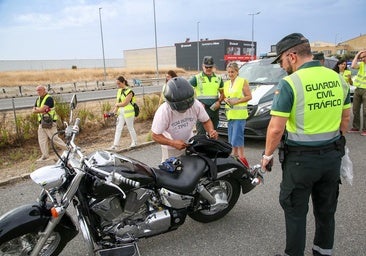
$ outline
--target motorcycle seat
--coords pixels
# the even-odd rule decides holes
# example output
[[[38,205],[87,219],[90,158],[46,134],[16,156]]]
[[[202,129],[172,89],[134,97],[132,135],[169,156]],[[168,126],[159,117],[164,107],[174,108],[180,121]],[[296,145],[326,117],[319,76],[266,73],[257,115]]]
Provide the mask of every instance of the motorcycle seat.
[[[179,158],[183,166],[182,171],[170,172],[156,168],[153,169],[156,177],[156,182],[158,186],[166,188],[174,192],[185,194],[191,194],[195,188],[200,178],[209,170],[208,167],[203,159],[197,156],[192,155],[190,156],[183,155],[177,158]]]

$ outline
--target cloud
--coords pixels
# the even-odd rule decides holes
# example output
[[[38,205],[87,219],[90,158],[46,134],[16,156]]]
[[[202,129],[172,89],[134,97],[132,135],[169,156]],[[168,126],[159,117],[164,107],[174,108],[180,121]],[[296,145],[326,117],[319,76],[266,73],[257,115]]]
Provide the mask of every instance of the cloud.
[[[60,58],[94,58],[100,56],[100,36],[99,7],[101,12],[106,58],[120,57],[124,50],[155,47],[153,0],[128,1],[124,0],[65,0],[59,1],[39,0],[0,0],[0,57],[9,58],[38,58]],[[269,50],[271,44],[275,43],[288,33],[300,32],[307,36],[311,41],[321,41],[334,42],[336,36],[338,41],[355,37],[365,32],[362,24],[366,5],[363,0],[323,0],[310,0],[303,2],[288,0],[281,0],[277,1],[267,0],[255,1],[213,0],[155,0],[157,42],[159,46],[171,46],[188,38],[192,41],[197,41],[197,22],[199,21],[199,38],[251,40],[252,34],[252,17],[247,14],[261,11],[254,18],[254,40],[258,42],[258,53],[265,52]]]

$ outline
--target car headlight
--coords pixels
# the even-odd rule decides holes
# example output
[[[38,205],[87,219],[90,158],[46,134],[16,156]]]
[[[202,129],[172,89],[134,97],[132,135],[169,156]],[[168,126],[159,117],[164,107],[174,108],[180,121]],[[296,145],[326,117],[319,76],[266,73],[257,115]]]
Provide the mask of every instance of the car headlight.
[[[273,101],[269,101],[264,103],[258,104],[258,106],[257,110],[254,115],[255,116],[259,116],[264,114],[268,112],[270,112],[272,104]]]

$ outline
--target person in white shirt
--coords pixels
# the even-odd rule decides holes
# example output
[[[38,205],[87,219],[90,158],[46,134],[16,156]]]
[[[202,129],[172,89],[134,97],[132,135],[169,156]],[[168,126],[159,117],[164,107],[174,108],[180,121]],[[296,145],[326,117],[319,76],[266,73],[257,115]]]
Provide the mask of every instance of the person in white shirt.
[[[195,127],[197,120],[202,123],[209,137],[217,140],[218,136],[217,131],[214,129],[213,124],[204,108],[200,102],[194,98],[194,90],[188,81],[181,77],[174,77],[166,85],[163,93],[166,101],[159,107],[155,114],[152,124],[152,139],[162,145],[162,162],[166,160],[167,158],[183,154],[189,139],[194,135],[193,128]]]

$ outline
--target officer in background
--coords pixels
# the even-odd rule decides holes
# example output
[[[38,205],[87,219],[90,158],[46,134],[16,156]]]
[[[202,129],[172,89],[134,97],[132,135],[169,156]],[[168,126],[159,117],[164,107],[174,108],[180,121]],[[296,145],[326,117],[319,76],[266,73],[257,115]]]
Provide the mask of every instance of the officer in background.
[[[315,220],[315,234],[313,248],[313,255],[333,255],[333,250],[335,223],[335,215],[339,190],[341,160],[344,153],[345,140],[343,135],[347,130],[350,119],[350,102],[349,87],[342,76],[330,69],[321,66],[320,61],[314,61],[309,42],[301,33],[293,33],[283,38],[276,44],[277,57],[275,61],[289,74],[280,81],[275,94],[271,111],[271,120],[268,127],[265,150],[261,161],[263,171],[269,170],[273,160],[273,154],[279,144],[285,129],[284,148],[285,156],[282,162],[282,180],[280,187],[279,201],[284,211],[286,227],[286,242],[285,255],[298,256],[304,256],[306,236],[306,218],[309,207],[308,202],[311,195]]]
[[[223,93],[223,87],[224,85],[221,77],[216,75],[213,71],[214,65],[214,59],[210,56],[204,56],[202,66],[203,71],[196,75],[191,78],[189,82],[193,86],[195,90],[195,94],[198,100],[204,105],[205,109],[213,123],[215,129],[217,129],[219,121],[219,110],[221,102],[224,98]],[[197,134],[205,134],[206,132],[204,128],[200,122],[196,123]]]
[[[354,92],[353,103],[353,118],[352,127],[349,132],[353,133],[357,133],[361,131],[361,136],[366,136],[366,67],[366,50],[360,50],[355,56],[352,62],[351,67],[359,70],[353,84],[356,88]],[[361,117],[363,121],[361,125]],[[363,113],[361,116],[361,109]]]
[[[314,53],[313,56],[313,60],[318,60],[324,67],[325,60],[324,53],[322,52],[318,52],[320,53]]]

